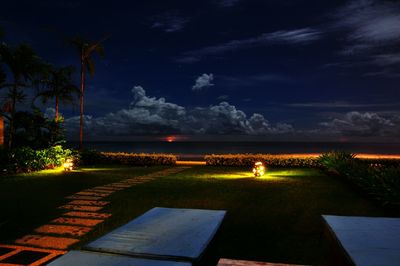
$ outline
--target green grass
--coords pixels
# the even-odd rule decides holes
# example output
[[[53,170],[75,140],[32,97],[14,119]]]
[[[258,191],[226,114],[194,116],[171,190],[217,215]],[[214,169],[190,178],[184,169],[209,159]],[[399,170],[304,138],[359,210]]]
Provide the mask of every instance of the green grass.
[[[72,172],[64,172],[62,168],[41,171],[34,173],[14,175],[15,176],[0,176],[0,242],[7,242],[22,236],[33,231],[37,227],[46,223],[50,220],[60,216],[64,211],[56,208],[68,202],[65,197],[87,188],[110,183],[123,179],[163,169],[166,167],[113,167],[97,167],[81,168],[80,170]]]
[[[266,175],[261,178],[253,178],[249,169],[239,168],[197,166],[185,171],[117,192],[110,197],[111,203],[104,210],[114,215],[85,237],[79,246],[123,224],[156,206],[166,207],[220,209],[227,210],[228,214],[220,231],[219,253],[221,257],[278,262],[319,265],[324,264],[327,253],[327,246],[323,236],[321,214],[376,216],[400,216],[400,211],[385,209],[352,189],[349,185],[314,169],[270,169]],[[59,173],[33,174],[9,178],[1,178],[0,183],[0,202],[9,202],[5,212],[7,217],[18,224],[7,224],[3,226],[16,232],[8,232],[8,238],[0,237],[0,241],[11,238],[33,229],[37,226],[62,213],[55,208],[65,202],[64,197],[85,188],[114,181],[150,171],[160,170],[162,168],[140,168],[113,167],[106,169],[84,169],[81,173],[63,174]],[[30,224],[33,219],[36,225]],[[5,230],[0,227],[0,232]]]

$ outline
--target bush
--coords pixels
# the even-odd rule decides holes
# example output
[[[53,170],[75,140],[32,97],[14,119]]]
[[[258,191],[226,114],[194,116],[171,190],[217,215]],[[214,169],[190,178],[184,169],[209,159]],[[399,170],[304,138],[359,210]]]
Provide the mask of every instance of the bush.
[[[101,163],[110,164],[118,164],[140,166],[163,165],[175,165],[177,158],[175,155],[163,154],[143,154],[145,153],[138,154],[118,152],[117,153],[109,152],[99,152],[92,150],[84,150],[81,154],[81,163],[88,165],[95,164],[103,164]]]
[[[244,166],[248,167],[253,166],[254,162],[260,161],[268,166],[279,167],[320,167],[320,164],[318,163],[317,156],[304,155],[284,154],[277,155],[267,154],[234,154],[216,155],[206,155],[204,159],[205,159],[207,165],[216,166]]]
[[[353,154],[342,152],[331,152],[320,155],[319,162],[325,167],[330,170],[334,170],[334,172],[350,181],[368,194],[386,204],[400,204],[400,160],[390,159],[357,159]]]
[[[73,151],[67,149],[63,149],[62,146],[56,146],[45,149],[39,150],[35,150],[29,147],[23,147],[12,150],[5,155],[6,163],[2,165],[3,171],[16,173],[25,172],[29,172],[52,168],[59,166],[63,163],[65,159],[74,156]]]
[[[80,157],[79,164],[87,165],[91,165],[104,163],[106,162],[106,158],[102,153],[95,150],[83,149],[83,150],[79,152]]]
[[[340,171],[340,170],[348,168],[349,166],[355,162],[355,154],[354,154],[347,152],[335,151],[324,153],[318,157],[318,162],[329,170],[333,170]]]

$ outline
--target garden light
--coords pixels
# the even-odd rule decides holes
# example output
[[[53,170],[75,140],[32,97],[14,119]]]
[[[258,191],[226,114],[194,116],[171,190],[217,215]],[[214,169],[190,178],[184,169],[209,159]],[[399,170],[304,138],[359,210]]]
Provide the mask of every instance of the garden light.
[[[72,171],[73,169],[73,160],[71,159],[66,159],[66,160],[63,165],[64,166],[64,170],[67,171]]]
[[[256,162],[254,165],[253,170],[254,176],[257,177],[264,175],[265,171],[265,167],[262,162]]]

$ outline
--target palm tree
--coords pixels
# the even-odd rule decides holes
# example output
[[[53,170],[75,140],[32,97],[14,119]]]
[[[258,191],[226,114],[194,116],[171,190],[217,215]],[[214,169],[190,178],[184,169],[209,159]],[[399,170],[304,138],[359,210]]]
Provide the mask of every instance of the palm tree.
[[[46,89],[38,93],[35,98],[42,98],[42,102],[45,104],[51,99],[55,98],[55,121],[58,121],[59,117],[59,105],[60,101],[66,104],[73,102],[73,94],[79,94],[79,90],[77,86],[72,82],[72,75],[74,71],[73,67],[67,66],[69,67],[65,67],[57,68],[51,67],[49,70],[48,76],[43,82]]]
[[[8,102],[6,103],[9,115],[8,117],[9,123],[8,148],[12,148],[15,131],[14,125],[16,112],[16,104],[23,101],[26,96],[22,89],[22,88],[26,88],[31,86],[37,75],[39,73],[43,70],[44,63],[36,54],[30,46],[23,44],[15,47],[11,47],[3,43],[0,46],[0,63],[8,67],[9,72],[11,75],[11,82],[2,86],[4,87],[8,87],[8,92],[6,96]]]
[[[102,57],[104,56],[104,49],[102,44],[108,37],[103,38],[97,42],[92,42],[85,40],[78,36],[74,38],[71,42],[77,51],[80,57],[80,62],[81,66],[80,71],[80,137],[80,143],[79,148],[82,149],[83,147],[83,126],[84,120],[83,122],[84,106],[84,97],[86,74],[87,70],[92,77],[95,71],[95,66],[91,55],[95,52]]]

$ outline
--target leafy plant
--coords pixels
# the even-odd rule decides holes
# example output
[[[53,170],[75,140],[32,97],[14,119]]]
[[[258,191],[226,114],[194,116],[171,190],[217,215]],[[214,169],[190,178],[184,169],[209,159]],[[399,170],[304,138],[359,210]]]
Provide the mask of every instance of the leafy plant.
[[[330,152],[324,153],[323,154],[319,156],[318,161],[320,164],[330,170],[334,169],[340,171],[338,170],[343,170],[349,167],[349,165],[354,163],[355,159],[355,154],[347,152],[341,151],[334,151]]]
[[[73,151],[69,149],[64,149],[58,145],[46,149],[36,150],[29,147],[24,147],[18,148],[8,152],[4,151],[2,155],[4,162],[2,162],[3,171],[18,173],[23,172],[29,172],[36,171],[44,169],[53,168],[59,166],[63,163],[66,158],[70,158],[75,156]]]

